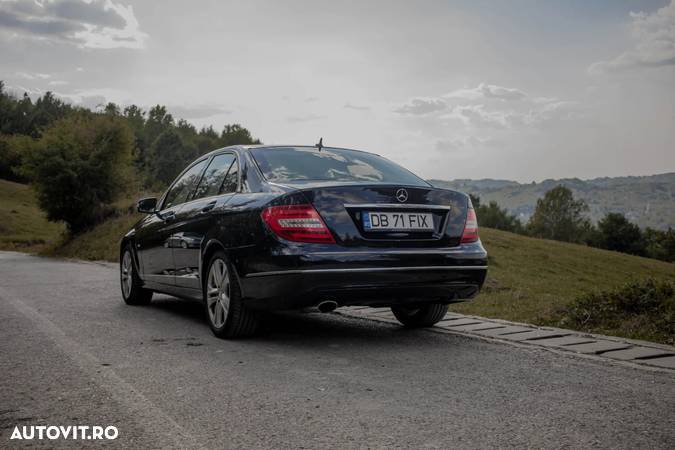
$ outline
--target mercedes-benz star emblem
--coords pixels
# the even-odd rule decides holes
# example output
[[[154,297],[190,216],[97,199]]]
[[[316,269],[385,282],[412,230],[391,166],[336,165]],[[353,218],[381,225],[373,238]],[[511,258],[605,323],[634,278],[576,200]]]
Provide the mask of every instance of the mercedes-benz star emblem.
[[[408,193],[406,189],[405,189],[402,188],[397,190],[395,195],[397,200],[402,203],[407,201],[408,199]]]

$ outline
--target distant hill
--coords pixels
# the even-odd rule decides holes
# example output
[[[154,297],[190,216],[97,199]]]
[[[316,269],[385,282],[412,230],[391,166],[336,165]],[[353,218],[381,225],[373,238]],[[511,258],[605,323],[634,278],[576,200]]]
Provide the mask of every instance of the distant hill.
[[[650,227],[660,229],[675,227],[675,172],[649,176],[607,177],[585,180],[575,178],[558,180],[548,179],[539,183],[523,184],[514,181],[489,179],[474,180],[460,179],[450,181],[440,180],[428,180],[435,186],[457,190],[479,196],[482,202],[496,201],[500,206],[506,208],[524,223],[528,220],[534,210],[537,199],[542,197],[546,191],[561,184],[571,189],[576,197],[583,199],[589,204],[591,221],[596,222],[609,212],[619,212],[641,227]]]

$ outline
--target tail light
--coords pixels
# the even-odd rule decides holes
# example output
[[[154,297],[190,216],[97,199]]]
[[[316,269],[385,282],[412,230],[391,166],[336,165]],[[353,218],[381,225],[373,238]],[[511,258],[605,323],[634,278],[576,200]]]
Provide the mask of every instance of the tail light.
[[[297,242],[318,243],[336,243],[333,237],[318,213],[312,205],[307,204],[299,205],[275,206],[264,209],[261,214],[263,220],[275,234],[284,239]]]
[[[475,242],[479,239],[478,232],[478,228],[477,219],[474,208],[469,208],[467,211],[467,216],[463,232],[461,239],[461,243],[470,243]]]

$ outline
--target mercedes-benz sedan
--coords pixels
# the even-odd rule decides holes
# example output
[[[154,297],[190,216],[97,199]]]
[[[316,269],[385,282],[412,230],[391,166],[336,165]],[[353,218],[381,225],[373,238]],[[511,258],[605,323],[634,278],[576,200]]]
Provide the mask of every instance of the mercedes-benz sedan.
[[[466,300],[478,294],[487,272],[487,255],[479,239],[475,212],[467,194],[436,188],[407,170],[376,154],[340,148],[289,146],[236,146],[216,150],[197,159],[180,174],[162,197],[139,200],[138,211],[148,214],[123,237],[120,249],[121,289],[126,304],[148,304],[154,291],[203,301],[209,326],[218,337],[238,337],[252,334],[257,328],[259,311],[297,309],[312,307],[326,312],[342,306],[366,306],[389,307],[400,322],[409,327],[431,326],[443,318],[449,303]]]

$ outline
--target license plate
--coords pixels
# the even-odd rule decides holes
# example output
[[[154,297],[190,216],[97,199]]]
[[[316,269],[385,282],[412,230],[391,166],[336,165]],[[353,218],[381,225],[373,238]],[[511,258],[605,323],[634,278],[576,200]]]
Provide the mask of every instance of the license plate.
[[[405,231],[411,230],[414,231],[434,231],[433,217],[431,213],[397,212],[364,212],[362,216],[363,220],[364,229],[370,231],[388,231],[392,230]]]

